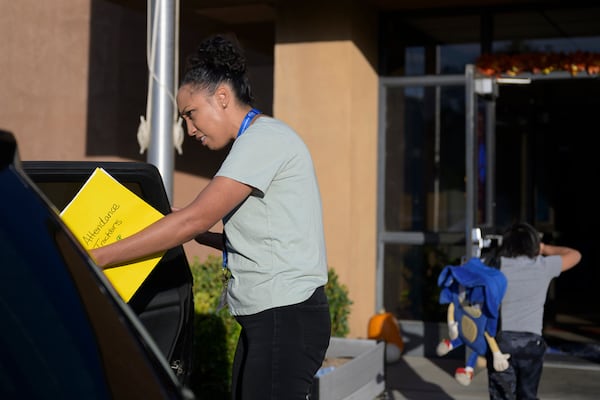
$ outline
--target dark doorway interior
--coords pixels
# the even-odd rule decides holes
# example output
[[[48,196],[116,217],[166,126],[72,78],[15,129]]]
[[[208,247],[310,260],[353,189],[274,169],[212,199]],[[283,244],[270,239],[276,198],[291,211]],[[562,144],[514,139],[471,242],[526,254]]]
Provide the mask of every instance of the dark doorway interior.
[[[513,220],[523,219],[534,224],[545,236],[544,240],[579,249],[583,255],[581,263],[555,280],[549,292],[546,314],[546,330],[550,339],[554,338],[584,342],[600,342],[600,310],[597,306],[596,290],[600,284],[599,256],[600,220],[594,190],[599,170],[596,163],[599,154],[595,146],[600,129],[598,122],[600,111],[600,78],[566,77],[562,79],[538,79],[527,85],[501,86],[496,108],[497,118],[497,187],[496,220],[499,226],[504,226]]]

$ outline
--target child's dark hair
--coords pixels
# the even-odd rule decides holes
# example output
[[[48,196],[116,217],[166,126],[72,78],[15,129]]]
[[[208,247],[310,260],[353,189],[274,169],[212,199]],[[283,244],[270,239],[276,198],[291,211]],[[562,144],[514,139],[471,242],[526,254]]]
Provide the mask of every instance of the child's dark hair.
[[[252,105],[254,100],[253,98],[249,81],[246,75],[246,59],[239,45],[232,39],[224,35],[220,34],[209,37],[201,42],[196,51],[187,58],[187,62],[181,86],[188,84],[201,88],[206,88],[210,93],[214,93],[219,84],[228,82],[240,101],[245,104]]]
[[[503,235],[502,242],[499,254],[504,257],[509,257],[526,256],[530,258],[534,258],[539,254],[541,241],[539,233],[534,227],[527,223],[523,222],[519,222],[514,224],[507,229]]]

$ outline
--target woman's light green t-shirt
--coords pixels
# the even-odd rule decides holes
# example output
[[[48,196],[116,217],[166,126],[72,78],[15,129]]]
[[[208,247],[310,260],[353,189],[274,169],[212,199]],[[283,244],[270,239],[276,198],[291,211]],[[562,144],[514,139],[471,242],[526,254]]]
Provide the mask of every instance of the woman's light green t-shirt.
[[[259,118],[236,140],[216,176],[224,176],[248,185],[254,188],[252,195],[237,208],[224,218],[228,267],[232,274],[228,289],[228,303],[232,315],[250,315],[270,308],[300,303],[309,298],[315,289],[327,283],[327,260],[323,228],[321,197],[311,156],[304,142],[287,124],[273,118],[264,116]]]

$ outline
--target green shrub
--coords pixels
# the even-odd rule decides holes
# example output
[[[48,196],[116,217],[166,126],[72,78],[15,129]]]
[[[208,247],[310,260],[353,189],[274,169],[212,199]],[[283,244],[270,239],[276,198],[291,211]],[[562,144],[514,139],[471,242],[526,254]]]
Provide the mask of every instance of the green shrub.
[[[189,385],[198,398],[221,399],[229,399],[231,368],[236,345],[240,330],[240,326],[230,314],[226,307],[216,312],[223,287],[223,279],[222,258],[210,255],[204,263],[200,263],[196,260],[190,267],[193,277],[193,289],[195,312],[194,329],[193,360],[192,371]]]
[[[193,292],[195,309],[193,359],[193,363],[189,386],[198,398],[208,398],[216,400],[230,398],[229,390],[232,364],[238,337],[240,332],[240,326],[230,314],[227,308],[216,311],[221,293],[223,289],[223,273],[221,257],[209,256],[203,264],[196,260],[190,266],[193,277]],[[328,272],[329,281],[325,287],[330,306],[332,329],[332,336],[344,337],[349,333],[348,318],[352,302],[349,298],[347,287],[340,283],[337,275],[331,267]]]
[[[334,270],[330,268],[328,271],[328,282],[325,287],[325,291],[327,295],[330,307],[332,331],[332,336],[339,337],[346,337],[349,331],[348,321],[348,317],[350,313],[350,307],[352,304],[348,294],[348,290],[346,286],[339,282],[338,276]]]

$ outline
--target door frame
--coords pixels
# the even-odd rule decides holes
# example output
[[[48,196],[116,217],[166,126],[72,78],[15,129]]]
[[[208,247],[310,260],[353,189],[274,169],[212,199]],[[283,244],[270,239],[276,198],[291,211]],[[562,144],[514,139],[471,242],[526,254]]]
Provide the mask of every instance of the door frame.
[[[475,67],[469,64],[465,68],[465,75],[426,75],[406,77],[382,77],[379,81],[378,149],[377,190],[377,254],[376,277],[376,311],[384,308],[384,250],[386,244],[422,245],[434,240],[439,243],[465,241],[465,255],[475,255],[482,246],[481,238],[476,235],[475,224],[477,213],[477,150],[475,130],[476,126],[478,101],[484,100],[487,114],[485,129],[488,171],[485,201],[487,224],[493,223],[493,197],[494,158],[495,97],[497,93],[497,79],[481,76],[475,73]],[[386,100],[388,88],[419,86],[436,86],[435,131],[440,133],[440,111],[439,104],[441,87],[465,85],[465,194],[466,198],[465,211],[465,228],[461,234],[433,234],[420,231],[385,231],[384,216],[385,209],[384,196],[385,187],[386,119],[388,108]]]

